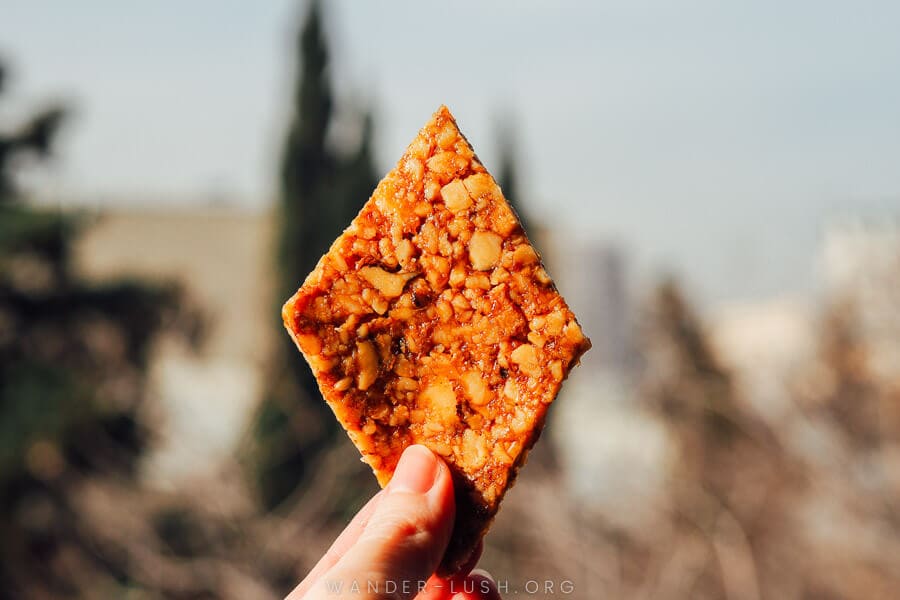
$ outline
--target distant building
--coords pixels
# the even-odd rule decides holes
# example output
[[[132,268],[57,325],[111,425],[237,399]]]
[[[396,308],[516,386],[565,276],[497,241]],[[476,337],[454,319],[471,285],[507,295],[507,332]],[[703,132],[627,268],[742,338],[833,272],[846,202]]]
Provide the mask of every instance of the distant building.
[[[774,423],[780,422],[796,408],[789,384],[797,369],[812,360],[816,353],[818,340],[813,308],[808,299],[798,296],[783,296],[764,300],[731,304],[719,308],[708,320],[707,332],[715,352],[735,378],[742,393],[741,399],[749,404],[762,417]]]
[[[550,419],[550,434],[556,443],[570,490],[587,510],[602,510],[621,517],[616,524],[625,526],[642,521],[652,512],[652,502],[662,481],[667,441],[661,426],[634,407],[634,378],[637,364],[636,317],[625,253],[614,245],[598,241],[556,237],[547,241],[549,270],[593,345],[564,385],[559,402],[554,404]]]
[[[76,266],[88,279],[99,280],[127,276],[179,282],[209,320],[210,330],[200,353],[194,354],[170,340],[163,340],[155,350],[150,369],[150,383],[155,410],[162,422],[162,439],[144,467],[148,480],[170,486],[183,477],[191,477],[211,470],[231,453],[259,397],[267,354],[280,317],[275,299],[271,297],[272,279],[269,267],[272,263],[273,221],[269,212],[251,212],[218,207],[181,209],[109,209],[102,212],[98,221],[80,238],[76,251]]]
[[[900,376],[900,219],[884,219],[876,221],[854,219],[834,223],[825,229],[820,252],[820,261],[825,297],[829,303],[847,303],[856,315],[859,331],[871,349],[870,358],[872,367],[883,376]]]
[[[636,349],[633,305],[630,296],[626,262],[623,251],[612,245],[595,241],[583,242],[567,239],[564,252],[559,250],[552,255],[556,258],[551,271],[557,276],[561,291],[577,316],[581,325],[592,341],[593,347],[585,359],[587,365],[594,365],[603,369],[624,373],[629,372],[635,363]],[[557,240],[554,248],[561,248],[562,244]]]

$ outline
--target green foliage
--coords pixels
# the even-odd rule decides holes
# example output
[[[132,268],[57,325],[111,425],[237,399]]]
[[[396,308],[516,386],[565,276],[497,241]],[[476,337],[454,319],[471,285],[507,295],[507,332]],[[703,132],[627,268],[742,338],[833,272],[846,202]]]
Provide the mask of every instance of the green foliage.
[[[27,157],[42,159],[49,155],[55,134],[66,113],[59,108],[42,112],[11,133],[0,135],[0,554],[5,558],[0,566],[0,588],[14,597],[60,595],[69,587],[58,572],[43,571],[63,552],[72,553],[83,544],[85,531],[71,526],[71,490],[90,477],[115,477],[131,481],[149,435],[139,418],[149,349],[153,338],[164,328],[184,325],[188,331],[194,319],[184,311],[180,291],[172,285],[149,285],[135,281],[115,281],[97,285],[81,280],[70,266],[72,249],[85,221],[74,215],[31,207],[24,203],[14,177]],[[108,564],[99,553],[90,552],[83,555],[84,564]],[[34,520],[34,507],[43,507],[38,525]],[[0,85],[5,81],[5,71],[0,66]]]
[[[0,133],[0,204],[12,201],[17,195],[13,174],[13,170],[22,160],[30,157],[45,158],[50,154],[53,140],[66,115],[65,110],[58,106],[53,106],[37,113],[23,125],[11,133]],[[5,91],[8,74],[6,66],[0,63],[0,95]]]
[[[521,199],[518,163],[517,141],[515,136],[511,119],[505,116],[500,118],[497,133],[499,152],[499,162],[496,179],[502,190],[505,197],[517,214],[526,232],[533,236],[536,232],[530,230],[530,220]]]
[[[280,306],[297,288],[332,242],[349,223],[371,194],[377,182],[372,162],[372,119],[367,114],[361,121],[361,144],[353,151],[342,155],[330,146],[327,136],[334,121],[334,102],[329,71],[329,51],[322,20],[322,9],[319,2],[313,1],[299,35],[297,47],[298,77],[293,99],[293,114],[285,140],[280,175],[277,300]],[[273,326],[277,328],[278,344],[267,389],[256,420],[254,474],[262,501],[266,507],[273,508],[286,499],[304,479],[317,455],[332,444],[339,429],[329,409],[322,399],[310,370],[283,329],[276,308],[273,312]]]

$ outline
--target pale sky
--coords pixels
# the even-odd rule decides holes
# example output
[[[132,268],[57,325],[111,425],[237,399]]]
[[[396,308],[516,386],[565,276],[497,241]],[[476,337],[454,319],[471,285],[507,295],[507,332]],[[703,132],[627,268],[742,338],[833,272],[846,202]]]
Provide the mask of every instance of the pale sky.
[[[684,276],[696,295],[714,304],[810,290],[820,230],[827,220],[859,214],[876,220],[900,211],[900,2],[662,0],[564,1],[327,2],[336,84],[344,98],[372,102],[376,110],[378,167],[386,172],[437,105],[446,102],[489,169],[494,159],[494,116],[508,110],[516,117],[528,207],[562,237],[599,238],[621,244],[642,274],[669,267]],[[14,67],[13,101],[4,103],[0,116],[20,115],[31,102],[54,95],[70,99],[78,109],[51,170],[30,178],[34,191],[46,197],[75,197],[91,202],[200,202],[223,195],[242,205],[264,206],[271,198],[287,97],[292,83],[292,52],[302,4],[292,0],[156,2],[6,0],[0,12],[0,52]]]

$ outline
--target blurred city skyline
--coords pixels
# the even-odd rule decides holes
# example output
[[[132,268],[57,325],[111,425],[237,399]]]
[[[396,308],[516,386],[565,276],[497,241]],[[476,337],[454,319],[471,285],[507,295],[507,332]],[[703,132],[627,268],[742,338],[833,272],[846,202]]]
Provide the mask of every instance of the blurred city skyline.
[[[377,164],[385,173],[438,104],[448,104],[489,169],[495,161],[496,116],[508,110],[518,128],[523,198],[529,209],[557,235],[621,244],[639,272],[673,269],[707,302],[719,303],[806,292],[817,283],[812,266],[827,222],[845,217],[879,219],[900,214],[900,113],[900,40],[894,31],[900,7],[886,1],[859,6],[836,2],[760,3],[740,7],[703,1],[676,6],[660,2],[555,3],[553,12],[540,2],[456,3],[452,7],[403,2],[377,5],[342,1],[326,5],[335,86],[342,103],[375,110]],[[49,93],[73,102],[77,114],[60,144],[56,166],[30,177],[31,192],[44,199],[95,203],[208,202],[212,199],[257,209],[270,206],[293,71],[293,41],[303,2],[282,0],[259,4],[167,3],[127,7],[111,2],[71,5],[43,2],[15,2],[6,8],[0,52],[12,69],[11,112],[18,114]]]

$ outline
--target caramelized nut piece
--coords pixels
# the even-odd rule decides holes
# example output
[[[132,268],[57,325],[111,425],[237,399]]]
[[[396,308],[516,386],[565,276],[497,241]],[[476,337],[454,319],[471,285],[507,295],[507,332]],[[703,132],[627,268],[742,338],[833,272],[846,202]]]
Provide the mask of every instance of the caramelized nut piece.
[[[462,383],[467,394],[472,404],[478,406],[485,404],[489,398],[489,394],[487,386],[481,373],[472,371],[463,375],[462,379]]]
[[[455,127],[445,127],[436,137],[437,145],[442,149],[447,150],[453,146],[459,136],[459,135]]]
[[[377,378],[378,364],[378,356],[374,346],[370,341],[357,342],[357,364],[359,371],[357,386],[359,390],[366,390],[374,383]]]
[[[434,155],[425,162],[429,170],[439,175],[444,179],[451,177],[457,172],[465,168],[468,161],[454,152],[450,151],[443,151]]]
[[[538,256],[532,247],[527,244],[517,246],[513,254],[513,258],[516,264],[521,265],[529,265],[538,261]]]
[[[458,421],[457,408],[457,398],[452,386],[448,381],[438,381],[432,383],[421,392],[419,396],[419,406],[423,408],[429,413],[433,415],[445,425],[450,425],[454,424]]]
[[[380,297],[376,297],[371,300],[371,305],[373,309],[377,314],[382,315],[386,313],[389,306],[388,301]]]
[[[413,273],[391,273],[379,267],[370,267],[362,267],[359,271],[360,276],[368,282],[380,292],[385,298],[390,299],[396,298],[402,294],[405,284],[417,274]]]
[[[452,269],[450,273],[449,280],[449,284],[454,287],[458,287],[464,283],[466,279],[466,272],[464,268],[457,266]]]
[[[528,344],[522,344],[515,349],[510,355],[510,359],[514,364],[518,365],[521,371],[529,376],[536,377],[540,377],[540,365],[538,361],[535,346]]]
[[[560,381],[563,379],[564,375],[562,363],[559,359],[551,363],[550,367],[550,371],[553,378]]]
[[[430,155],[433,148],[433,142],[424,137],[417,137],[409,146],[407,149],[408,156],[422,160],[426,159]]]
[[[453,451],[449,444],[442,442],[438,441],[436,442],[432,442],[430,446],[431,449],[442,456],[447,457],[452,455]]]
[[[580,327],[577,323],[573,321],[566,326],[565,333],[565,337],[567,341],[574,344],[578,344],[582,343],[585,339],[584,335]]]
[[[565,315],[559,311],[555,311],[547,315],[545,320],[546,334],[552,336],[557,336],[561,334],[565,323]]]
[[[472,236],[469,242],[469,255],[472,266],[477,270],[488,270],[494,267],[500,259],[502,242],[502,238],[495,233],[486,231],[476,231]]]
[[[488,450],[486,440],[472,429],[466,429],[463,434],[463,442],[462,453],[467,463],[472,464],[475,469],[480,469],[486,462],[488,455]]]
[[[489,277],[483,273],[474,273],[466,278],[465,287],[469,289],[478,289],[487,290],[491,289],[491,283]]]
[[[397,389],[401,391],[416,391],[418,388],[418,382],[414,379],[407,377],[400,377],[397,381]]]
[[[458,179],[455,179],[442,188],[441,194],[446,206],[451,212],[456,213],[466,210],[472,205],[472,201],[462,181]]]
[[[480,198],[485,197],[492,198],[501,195],[498,187],[489,173],[477,173],[465,179],[464,184],[470,195],[474,198]]]
[[[403,239],[397,246],[396,251],[396,255],[401,264],[407,264],[413,256],[414,252],[414,245],[407,239]]]

